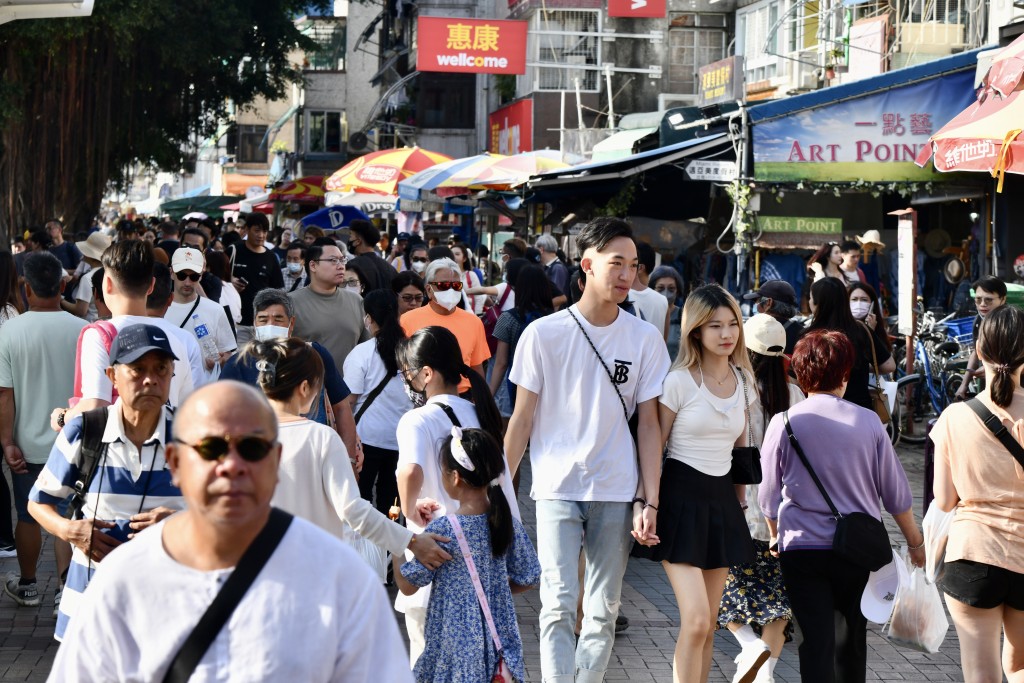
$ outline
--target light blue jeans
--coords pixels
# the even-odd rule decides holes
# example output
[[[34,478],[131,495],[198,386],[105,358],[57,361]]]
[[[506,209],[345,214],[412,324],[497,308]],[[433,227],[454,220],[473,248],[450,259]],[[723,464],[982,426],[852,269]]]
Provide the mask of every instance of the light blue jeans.
[[[615,621],[619,610],[622,582],[631,546],[632,511],[630,503],[540,500],[536,502],[537,548],[542,571],[540,584],[541,610],[539,619],[541,631],[540,645],[542,675],[544,683],[600,683],[604,677],[613,646]],[[580,589],[578,571],[581,548],[585,550],[586,564],[582,630],[577,644],[574,635],[577,599]]]

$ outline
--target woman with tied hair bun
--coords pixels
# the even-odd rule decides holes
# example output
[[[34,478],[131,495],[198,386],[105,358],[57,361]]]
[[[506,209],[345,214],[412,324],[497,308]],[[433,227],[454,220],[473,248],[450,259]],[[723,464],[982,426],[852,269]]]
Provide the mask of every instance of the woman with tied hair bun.
[[[278,482],[272,501],[273,505],[309,521],[347,542],[354,543],[353,531],[381,548],[397,554],[409,549],[425,566],[435,568],[452,557],[439,547],[431,534],[416,535],[392,521],[361,496],[346,448],[335,430],[303,417],[319,393],[323,378],[323,363],[318,353],[305,341],[293,337],[251,342],[242,353],[252,360],[258,371],[258,384],[270,402],[278,421],[278,439],[282,448]]]
[[[957,510],[948,534],[941,586],[960,641],[961,666],[967,683],[1000,682],[1004,673],[1009,681],[1021,681],[1024,668],[1024,469],[1008,449],[984,423],[971,404],[994,415],[1012,440],[1021,443],[1024,432],[1024,391],[1020,386],[1024,357],[1024,311],[1004,305],[988,313],[982,322],[975,351],[984,368],[986,388],[968,404],[953,404],[943,411],[930,435],[935,444],[934,502],[944,511]],[[998,645],[1003,634],[1002,658]]]

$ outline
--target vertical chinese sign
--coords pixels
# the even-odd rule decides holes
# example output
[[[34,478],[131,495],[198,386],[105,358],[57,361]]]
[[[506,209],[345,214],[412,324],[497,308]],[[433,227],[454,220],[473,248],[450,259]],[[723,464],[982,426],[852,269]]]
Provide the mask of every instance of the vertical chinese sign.
[[[756,179],[772,181],[894,181],[935,179],[932,168],[920,168],[913,162],[931,135],[975,101],[973,70],[949,74],[922,82],[794,113],[763,122],[754,121],[753,132],[754,174]]]
[[[533,100],[525,99],[500,108],[489,115],[489,145],[488,150],[493,153],[512,155],[532,150],[533,120]]]
[[[527,22],[506,20],[477,20],[473,19],[419,16],[417,20],[417,70],[427,72],[479,73],[502,74],[524,74],[526,67]]]
[[[608,0],[608,16],[626,18],[665,18],[667,13],[667,0]]]

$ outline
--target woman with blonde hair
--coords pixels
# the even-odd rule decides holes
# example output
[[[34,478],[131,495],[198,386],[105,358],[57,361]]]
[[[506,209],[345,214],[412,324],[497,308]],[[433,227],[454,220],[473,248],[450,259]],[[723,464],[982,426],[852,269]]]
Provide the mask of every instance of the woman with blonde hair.
[[[705,285],[694,290],[687,299],[682,312],[680,351],[664,383],[659,409],[663,443],[668,445],[660,483],[658,526],[659,543],[649,548],[637,548],[637,554],[662,563],[676,597],[680,613],[680,629],[673,660],[673,681],[690,683],[708,681],[715,633],[724,585],[731,566],[753,562],[755,555],[743,510],[744,486],[734,486],[730,476],[733,446],[747,446],[747,414],[757,392],[744,338],[741,312],[735,299],[719,285]],[[739,662],[745,668],[734,680],[749,683],[769,654],[765,651],[749,662]]]

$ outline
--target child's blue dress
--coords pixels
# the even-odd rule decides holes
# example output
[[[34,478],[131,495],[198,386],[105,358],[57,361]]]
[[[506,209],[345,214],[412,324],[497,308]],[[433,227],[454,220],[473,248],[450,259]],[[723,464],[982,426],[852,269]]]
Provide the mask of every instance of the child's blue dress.
[[[454,558],[433,572],[416,560],[405,562],[400,571],[410,583],[421,587],[433,584],[427,611],[425,634],[425,649],[414,666],[416,681],[435,683],[488,683],[497,663],[497,655],[467,567],[449,520],[444,516],[431,522],[425,531],[453,539],[441,546]],[[525,670],[520,637],[509,582],[524,586],[537,585],[540,577],[540,565],[535,551],[522,524],[514,519],[514,540],[503,557],[493,557],[486,515],[458,516],[462,526],[501,640],[506,664],[517,681],[525,681]]]

